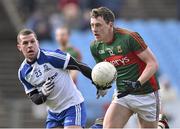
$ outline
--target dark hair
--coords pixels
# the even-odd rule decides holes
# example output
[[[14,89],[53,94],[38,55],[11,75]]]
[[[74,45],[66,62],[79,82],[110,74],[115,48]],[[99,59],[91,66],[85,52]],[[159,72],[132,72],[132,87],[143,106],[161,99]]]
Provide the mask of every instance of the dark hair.
[[[115,18],[115,16],[113,12],[109,9],[106,7],[98,7],[100,8],[96,8],[92,9],[91,13],[91,17],[92,17],[96,18],[100,16],[104,19],[106,23],[113,22],[114,22]]]
[[[34,34],[34,35],[36,38],[37,40],[37,36],[33,30],[25,28],[26,29],[23,29],[18,33],[17,37],[17,41],[19,44],[21,40],[20,39],[20,35],[25,35]]]

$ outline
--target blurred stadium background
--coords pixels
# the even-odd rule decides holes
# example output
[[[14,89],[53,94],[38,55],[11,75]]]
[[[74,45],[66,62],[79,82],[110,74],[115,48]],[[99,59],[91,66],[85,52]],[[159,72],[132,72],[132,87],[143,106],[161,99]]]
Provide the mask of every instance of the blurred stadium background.
[[[84,63],[88,63],[92,68],[95,64],[90,52],[89,48],[90,42],[94,39],[90,31],[89,22],[89,10],[94,7],[107,6],[115,12],[117,19],[115,23],[116,26],[131,29],[140,33],[146,42],[155,54],[158,60],[160,68],[159,69],[159,78],[161,83],[162,91],[161,91],[163,110],[167,115],[170,123],[170,127],[180,128],[180,103],[179,99],[180,87],[180,36],[177,35],[180,34],[180,0],[105,0],[27,0],[1,0],[0,3],[0,56],[1,54],[0,63],[0,127],[13,127],[17,128],[22,127],[44,127],[46,112],[44,106],[34,106],[30,100],[28,100],[21,85],[18,80],[17,73],[19,66],[23,59],[22,57],[16,48],[16,37],[17,33],[20,29],[25,27],[32,28],[38,35],[41,47],[47,49],[55,49],[58,47],[55,41],[54,34],[54,30],[58,25],[68,24],[71,29],[71,43],[80,50]],[[88,115],[88,124],[92,123],[94,119],[103,115],[111,99],[113,88],[109,91],[107,96],[97,101],[95,97],[96,92],[90,81],[80,74],[78,75],[78,87],[85,97]],[[129,123],[129,127],[134,127],[136,122],[133,121]]]

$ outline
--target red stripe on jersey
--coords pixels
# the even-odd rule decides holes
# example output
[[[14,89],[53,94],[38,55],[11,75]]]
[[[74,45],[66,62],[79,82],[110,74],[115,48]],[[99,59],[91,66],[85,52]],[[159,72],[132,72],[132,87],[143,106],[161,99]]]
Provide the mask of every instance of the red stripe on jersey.
[[[133,32],[126,29],[120,28],[115,28],[115,32],[117,32],[121,34],[129,34]]]
[[[147,48],[147,46],[144,41],[141,37],[141,36],[136,33],[125,29],[119,28],[115,28],[115,32],[117,32],[121,34],[128,34],[129,35],[137,41],[137,43],[139,43],[142,48],[145,49]]]
[[[138,43],[139,43],[142,48],[145,49],[147,48],[147,46],[144,42],[142,38],[140,36],[133,32],[134,33],[130,33],[130,34],[137,42]]]
[[[135,53],[131,52],[132,53],[129,53],[125,55],[116,55],[105,58],[104,61],[107,61],[111,63],[115,66],[124,66],[137,63],[137,56],[136,58]]]
[[[149,80],[154,90],[154,91],[158,90],[158,85],[157,81],[155,77],[155,75],[154,75],[149,79],[151,80]]]

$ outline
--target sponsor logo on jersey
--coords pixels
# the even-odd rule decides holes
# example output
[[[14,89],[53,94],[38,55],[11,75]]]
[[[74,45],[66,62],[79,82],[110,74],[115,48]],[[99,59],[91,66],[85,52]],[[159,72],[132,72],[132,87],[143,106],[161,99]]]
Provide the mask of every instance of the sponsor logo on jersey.
[[[105,48],[105,50],[99,50],[98,53],[100,54],[104,54],[106,50],[108,52],[110,56],[111,56],[115,55],[114,50],[118,52],[117,53],[121,54],[123,51],[120,45],[117,46],[113,48]]]
[[[58,75],[57,71],[55,74],[50,77],[47,77],[51,80],[55,80],[53,79]]]
[[[128,57],[114,56],[112,57],[106,58],[105,61],[107,61],[111,63],[115,66],[117,66],[126,65],[129,61],[130,63],[130,59]]]
[[[126,55],[116,55],[108,57],[103,61],[107,61],[111,63],[115,66],[123,66],[136,63],[137,61],[137,59],[134,55],[133,57],[133,53],[130,53]]]
[[[118,45],[117,48],[118,53],[122,53],[123,52],[120,45]]]
[[[47,78],[50,79],[51,81],[54,80],[54,78],[58,75],[57,71],[55,74]],[[35,87],[40,87],[47,81],[44,81],[38,84],[35,84]]]
[[[106,48],[106,52],[107,50],[108,52],[111,56],[116,55],[112,52],[114,51],[110,48]]]
[[[42,85],[46,82],[44,81],[38,84],[33,85],[37,88],[40,87],[42,87]]]
[[[103,50],[99,50],[98,53],[100,54],[104,54],[106,52]]]

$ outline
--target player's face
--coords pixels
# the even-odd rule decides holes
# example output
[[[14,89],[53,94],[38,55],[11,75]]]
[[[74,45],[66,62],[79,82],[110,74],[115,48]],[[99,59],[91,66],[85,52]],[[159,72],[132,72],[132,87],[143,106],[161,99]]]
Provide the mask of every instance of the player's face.
[[[31,62],[36,59],[39,49],[39,44],[34,34],[30,34],[28,35],[20,35],[19,37],[20,41],[17,46],[18,48],[23,54],[26,59]]]
[[[56,38],[57,42],[61,44],[62,45],[66,45],[68,43],[69,33],[68,35],[68,30],[65,28],[60,28],[56,30]]]
[[[99,41],[103,41],[105,42],[109,40],[108,38],[110,37],[109,34],[110,30],[111,32],[112,26],[112,22],[110,22],[107,24],[101,16],[100,16],[96,18],[92,17],[90,21],[91,29],[94,35],[96,40]]]

